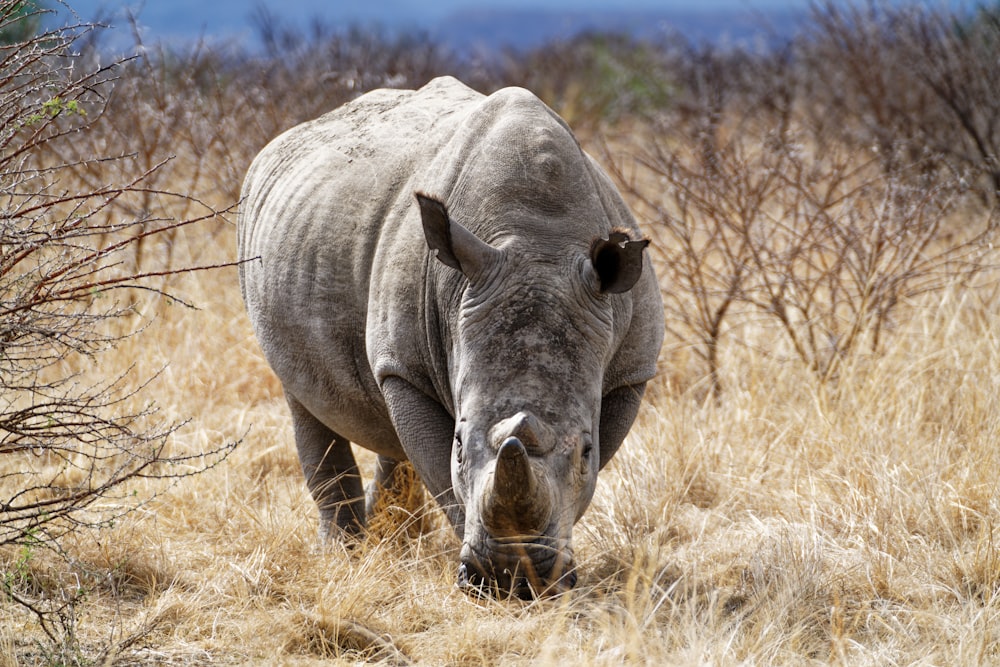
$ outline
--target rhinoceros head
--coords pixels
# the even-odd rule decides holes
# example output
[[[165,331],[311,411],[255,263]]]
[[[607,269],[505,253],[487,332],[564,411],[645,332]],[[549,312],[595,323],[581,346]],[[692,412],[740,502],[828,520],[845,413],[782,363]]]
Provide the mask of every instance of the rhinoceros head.
[[[613,316],[608,294],[629,291],[639,278],[645,241],[631,241],[623,231],[575,244],[563,238],[544,244],[512,235],[490,246],[452,218],[441,201],[418,194],[426,241],[439,260],[465,276],[458,294],[449,371],[453,394],[456,424],[451,461],[452,486],[466,513],[458,584],[526,597],[569,589],[576,583],[570,531],[593,497],[599,465],[601,403],[604,371],[613,353]]]

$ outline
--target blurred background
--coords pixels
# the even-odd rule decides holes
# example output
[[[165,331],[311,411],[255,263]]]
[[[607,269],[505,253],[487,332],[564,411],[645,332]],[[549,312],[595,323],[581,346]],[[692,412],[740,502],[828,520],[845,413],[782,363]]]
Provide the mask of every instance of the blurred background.
[[[263,18],[301,27],[319,23],[329,26],[351,26],[395,32],[422,32],[444,46],[467,53],[508,47],[532,48],[554,39],[569,39],[582,32],[595,30],[621,32],[643,38],[660,37],[675,32],[695,41],[742,42],[790,35],[807,13],[810,3],[806,0],[706,0],[697,4],[680,0],[626,0],[618,3],[607,0],[496,0],[476,3],[469,0],[442,0],[432,3],[409,0],[391,0],[382,2],[306,0],[246,2],[242,0],[219,0],[208,4],[199,0],[110,2],[106,0],[84,0],[71,5],[84,20],[98,19],[126,33],[130,32],[128,14],[134,15],[144,40],[189,42],[204,38],[214,42],[229,41],[252,47],[259,42],[259,27]]]

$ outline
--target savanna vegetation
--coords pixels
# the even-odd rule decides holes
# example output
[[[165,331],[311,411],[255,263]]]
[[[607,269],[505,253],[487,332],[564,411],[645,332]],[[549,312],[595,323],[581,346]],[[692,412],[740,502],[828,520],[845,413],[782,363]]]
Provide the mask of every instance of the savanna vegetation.
[[[817,4],[795,39],[752,49],[710,47],[668,35],[653,44],[604,34],[481,59],[461,58],[423,37],[316,26],[300,32],[263,11],[256,16],[262,52],[217,45],[136,44],[135,56],[109,57],[97,26],[54,27],[22,0],[0,2],[0,665],[375,664],[978,665],[1000,662],[1000,303],[996,244],[1000,165],[1000,8],[992,5],[961,15],[919,5]],[[236,278],[234,220],[242,175],[253,156],[276,133],[376,87],[417,87],[439,74],[453,74],[486,93],[511,83],[531,88],[571,122],[586,148],[613,174],[647,232],[664,295],[668,336],[646,405],[620,454],[602,474],[595,501],[575,530],[580,585],[568,595],[535,601],[478,599],[455,589],[458,543],[436,508],[389,503],[359,544],[319,548],[316,511],[302,480],[280,387],[260,355],[244,313]]]

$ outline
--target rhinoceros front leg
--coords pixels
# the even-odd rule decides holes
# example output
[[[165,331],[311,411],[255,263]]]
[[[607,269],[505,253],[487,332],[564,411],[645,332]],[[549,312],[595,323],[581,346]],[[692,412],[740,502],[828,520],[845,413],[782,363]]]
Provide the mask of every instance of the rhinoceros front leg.
[[[309,490],[319,509],[320,522],[319,533],[322,540],[333,539],[340,535],[357,535],[364,526],[364,508],[365,500],[360,474],[349,441],[328,428],[311,414],[303,405],[292,396],[286,393],[286,398],[291,411],[294,433],[299,459]]]
[[[637,414],[643,396],[646,382],[618,388],[603,396],[601,409],[599,467],[602,469],[618,450],[634,421]]]
[[[463,538],[465,519],[464,509],[453,493],[451,478],[451,456],[455,425],[454,419],[439,403],[399,377],[391,375],[382,382],[382,390],[390,416],[404,451],[426,488],[444,510],[459,537]]]

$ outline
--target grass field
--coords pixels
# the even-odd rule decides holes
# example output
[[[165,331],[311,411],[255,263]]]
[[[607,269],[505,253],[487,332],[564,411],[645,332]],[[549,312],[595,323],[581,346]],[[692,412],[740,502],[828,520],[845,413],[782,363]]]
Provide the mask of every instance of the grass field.
[[[595,499],[574,532],[580,584],[569,594],[531,602],[474,598],[456,589],[459,542],[434,506],[415,516],[389,506],[360,543],[322,548],[317,540],[317,512],[303,482],[280,385],[263,359],[243,310],[235,267],[174,275],[162,286],[195,308],[145,292],[130,295],[142,317],[124,323],[143,329],[94,362],[69,357],[62,368],[96,380],[129,371],[134,385],[152,382],[120,409],[138,411],[154,400],[164,422],[184,422],[167,444],[174,454],[209,452],[239,441],[227,459],[188,459],[179,472],[207,471],[175,480],[132,479],[126,497],[108,496],[93,512],[135,507],[109,528],[71,531],[54,550],[33,546],[0,546],[3,588],[50,605],[64,599],[57,642],[44,634],[33,611],[0,597],[0,667],[77,664],[259,665],[380,664],[479,665],[1000,665],[1000,290],[993,269],[998,259],[989,246],[974,280],[947,280],[934,273],[935,290],[896,305],[875,349],[851,347],[830,377],[818,375],[795,353],[777,319],[749,310],[723,333],[716,394],[695,340],[669,335],[639,417],[619,454],[601,474]],[[245,167],[267,136],[296,121],[273,101],[295,97],[271,71],[240,99],[238,78],[217,77],[206,65],[186,79],[164,66],[118,85],[165,85],[156,95],[135,93],[134,116],[107,114],[120,127],[85,144],[113,153],[144,139],[136,154],[155,165],[166,151],[178,157],[155,175],[155,188],[191,195],[219,211],[232,205]],[[177,267],[228,262],[235,258],[235,214],[153,238],[142,250],[144,263]],[[964,233],[968,208],[954,207],[937,244]],[[664,293],[679,290],[663,254],[655,254]],[[596,121],[582,138],[594,155],[607,156]],[[270,86],[279,92],[249,115],[245,102]],[[0,492],[18,466],[45,462],[0,461]],[[323,97],[303,78],[302,106]],[[370,476],[374,456],[359,450],[363,474]],[[330,94],[354,94],[351,87],[330,82]],[[167,210],[165,218],[191,217],[191,210]],[[183,108],[187,92],[205,106]],[[745,131],[737,122],[718,135]]]
[[[835,386],[820,383],[799,365],[745,346],[733,346],[722,365],[727,392],[720,404],[707,399],[696,379],[678,376],[686,348],[675,340],[664,349],[662,371],[622,452],[602,474],[595,502],[576,529],[581,584],[569,596],[535,602],[476,600],[455,589],[458,543],[433,508],[416,538],[396,513],[380,523],[381,535],[351,548],[320,549],[315,538],[316,513],[299,471],[280,387],[260,355],[243,311],[234,268],[181,277],[172,288],[200,310],[152,302],[153,323],[101,364],[105,374],[135,363],[137,376],[158,375],[149,392],[167,417],[192,420],[174,437],[174,448],[202,450],[242,437],[241,444],[225,463],[170,488],[136,486],[139,496],[161,493],[109,530],[79,533],[64,545],[73,569],[41,551],[28,560],[36,578],[54,580],[53,588],[83,585],[89,592],[75,610],[75,633],[83,650],[117,645],[121,664],[319,664],[328,660],[476,664],[873,664],[978,665],[1000,660],[1000,472],[998,383],[1000,342],[996,289],[954,289],[912,310],[886,354],[854,361]],[[6,605],[0,609],[0,643],[8,665],[45,661],[29,613]],[[233,234],[222,234],[213,253],[220,260],[233,257]],[[8,569],[21,552],[3,552]],[[361,454],[367,472],[373,459]]]

